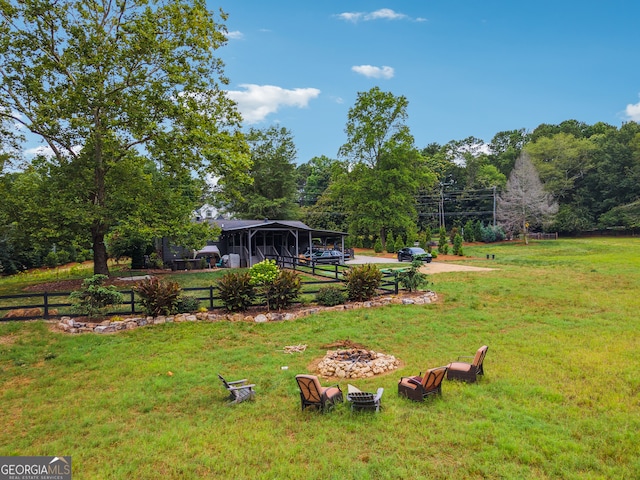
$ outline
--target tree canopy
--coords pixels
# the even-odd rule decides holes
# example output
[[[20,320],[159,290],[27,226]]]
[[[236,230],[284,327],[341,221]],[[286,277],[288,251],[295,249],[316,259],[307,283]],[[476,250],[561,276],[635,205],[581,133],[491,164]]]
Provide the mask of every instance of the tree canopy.
[[[179,225],[188,229],[190,211],[206,194],[204,183],[195,181],[209,175],[218,177],[230,196],[234,193],[231,186],[241,184],[249,164],[247,146],[239,129],[241,118],[221,87],[227,83],[221,61],[213,53],[226,43],[225,13],[220,13],[218,22],[202,0],[142,0],[118,1],[62,0],[55,2],[23,0],[1,2],[0,7],[0,120],[18,125],[44,142],[51,155],[37,160],[36,170],[49,190],[58,179],[65,187],[49,207],[60,206],[60,217],[74,219],[67,222],[74,229],[81,228],[93,251],[95,273],[108,273],[105,234],[120,223],[146,224],[157,234],[175,232]],[[164,218],[149,200],[147,186],[151,178],[164,180],[153,189],[174,189],[172,205],[181,204],[188,207],[168,211]],[[55,229],[67,226],[55,217],[43,218],[39,217]],[[160,192],[155,201],[162,201],[168,194]],[[149,160],[154,164],[154,173],[146,169]]]
[[[382,92],[377,86],[366,92],[359,93],[355,104],[349,111],[346,129],[347,141],[339,150],[339,154],[350,160],[352,168],[336,179],[331,191],[346,209],[350,233],[378,235],[384,247],[388,231],[412,236],[416,227],[416,196],[420,187],[427,185],[434,178],[425,167],[422,157],[414,145],[414,140],[406,124],[408,102],[404,96],[397,97],[388,92]]]
[[[513,233],[522,232],[527,243],[527,235],[530,225],[541,225],[558,211],[558,205],[553,199],[552,195],[545,191],[535,166],[527,154],[523,153],[517,159],[514,167],[509,176],[504,192],[499,196],[497,204],[497,214],[499,222],[509,231]]]
[[[291,132],[284,127],[277,127],[273,126],[265,129],[251,129],[247,135],[247,140],[250,146],[252,165],[248,172],[253,182],[239,187],[241,196],[228,203],[225,208],[233,215],[239,218],[254,219],[268,218],[273,219],[298,219],[298,211],[295,166],[296,149]]]

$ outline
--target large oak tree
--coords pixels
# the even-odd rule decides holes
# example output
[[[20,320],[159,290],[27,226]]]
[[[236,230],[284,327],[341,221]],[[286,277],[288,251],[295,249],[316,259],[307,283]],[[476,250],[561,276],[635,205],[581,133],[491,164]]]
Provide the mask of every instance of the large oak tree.
[[[150,158],[163,181],[157,186],[180,192],[186,180],[189,191],[193,186],[192,178],[213,175],[220,178],[219,183],[232,185],[241,180],[249,164],[247,146],[239,130],[240,116],[222,88],[227,83],[220,60],[214,52],[226,42],[225,14],[220,12],[220,22],[208,11],[204,0],[183,1],[179,0],[7,0],[0,3],[0,116],[4,125],[12,121],[42,139],[52,154],[49,169],[65,187],[61,213],[70,208],[69,217],[80,216],[94,253],[95,273],[108,273],[105,236],[116,224],[152,223],[157,234],[164,222],[147,194],[150,175],[144,167]],[[175,230],[180,223],[188,224],[189,202],[196,203],[201,195],[191,191],[182,196],[186,207],[175,213],[165,230]],[[157,195],[160,206],[164,196]]]
[[[397,96],[374,87],[368,91],[359,93],[355,104],[349,111],[345,131],[348,140],[339,148],[339,154],[351,162],[350,170],[340,177],[331,188],[331,192],[348,210],[349,231],[353,234],[378,235],[384,247],[388,232],[411,234],[415,229],[417,219],[416,198],[419,188],[428,185],[434,178],[425,167],[423,158],[414,145],[414,140],[406,123],[408,102],[405,96]]]

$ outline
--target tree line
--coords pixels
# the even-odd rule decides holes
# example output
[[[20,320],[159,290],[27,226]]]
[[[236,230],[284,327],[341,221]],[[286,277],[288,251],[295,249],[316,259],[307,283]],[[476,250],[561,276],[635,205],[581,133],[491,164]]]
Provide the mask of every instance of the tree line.
[[[600,122],[590,126],[576,120],[541,125],[530,132],[520,129],[498,132],[488,144],[475,137],[418,147],[407,124],[409,99],[375,87],[359,94],[345,121],[345,142],[337,152],[299,163],[293,133],[283,126],[244,130],[242,118],[223,88],[229,83],[216,50],[226,45],[226,13],[208,11],[205,0],[144,0],[92,2],[85,0],[65,0],[44,4],[36,0],[13,1],[0,4],[0,207],[0,274],[68,260],[93,259],[95,273],[108,274],[107,257],[123,255],[139,258],[154,251],[156,238],[167,237],[186,247],[198,248],[219,232],[205,223],[192,223],[192,211],[207,202],[234,218],[298,219],[315,228],[349,232],[351,238],[411,240],[428,228],[460,228],[470,222],[491,224],[497,220],[513,235],[540,228],[572,234],[603,228],[636,228],[640,222],[640,125],[632,121],[617,127]],[[21,153],[27,136],[40,138],[49,153],[27,158]]]

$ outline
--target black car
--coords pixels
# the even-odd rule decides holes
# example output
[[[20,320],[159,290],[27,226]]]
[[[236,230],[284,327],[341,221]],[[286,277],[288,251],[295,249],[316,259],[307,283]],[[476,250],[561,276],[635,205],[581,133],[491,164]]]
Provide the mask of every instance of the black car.
[[[423,249],[419,247],[407,247],[400,249],[397,253],[398,261],[413,261],[414,259],[418,259],[430,263],[431,261],[431,254],[428,253]]]
[[[313,253],[311,260],[315,263],[340,264],[344,262],[342,252],[335,250],[321,250]]]

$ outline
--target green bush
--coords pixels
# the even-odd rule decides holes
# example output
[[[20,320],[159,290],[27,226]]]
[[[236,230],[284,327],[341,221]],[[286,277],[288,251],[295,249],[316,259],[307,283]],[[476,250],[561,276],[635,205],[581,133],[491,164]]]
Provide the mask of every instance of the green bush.
[[[450,232],[449,237],[450,243],[453,244],[455,239],[455,236],[458,235],[459,231],[458,227],[453,227]]]
[[[72,303],[80,312],[89,316],[93,316],[101,314],[107,307],[118,304],[123,303],[123,297],[121,293],[117,292],[114,286],[104,286],[103,283],[109,277],[105,275],[97,274],[84,280],[80,290],[72,292],[70,296]]]
[[[155,252],[149,256],[148,268],[153,269],[162,269],[164,265],[163,264],[162,260],[159,255]]]
[[[378,253],[382,253],[383,249],[383,247],[380,238],[376,238],[376,240],[374,246],[374,252]]]
[[[382,272],[374,264],[362,264],[364,265],[353,266],[343,274],[347,283],[346,287],[349,300],[361,301],[368,300],[375,296],[376,292],[380,285],[382,278]]]
[[[446,231],[444,227],[440,227],[439,231],[439,235],[438,248],[439,252],[444,253],[446,254],[445,247],[448,251],[448,244],[446,236]]]
[[[463,237],[464,241],[469,242],[474,242],[475,240],[474,231],[475,231],[474,227],[474,223],[472,220],[468,220],[465,224],[463,230]]]
[[[178,297],[177,308],[177,313],[187,313],[196,312],[199,310],[201,301],[198,297],[191,295],[182,294]]]
[[[453,247],[453,253],[454,255],[463,256],[463,245],[462,247],[463,241],[462,237],[460,234],[456,234],[454,238]]]
[[[59,262],[57,253],[53,251],[51,251],[44,257],[43,261],[44,265],[50,268],[53,268],[59,265]]]
[[[164,281],[153,277],[135,286],[133,290],[137,293],[141,300],[140,301],[146,313],[151,316],[166,315],[170,315],[176,313],[181,289],[177,282]]]
[[[265,295],[267,301],[268,307],[280,310],[288,307],[298,299],[302,286],[300,277],[296,272],[289,270],[282,270],[271,284],[267,286],[267,295]]]
[[[427,275],[423,274],[419,270],[422,265],[422,260],[413,260],[409,269],[402,271],[398,273],[398,281],[403,287],[411,292],[418,290],[422,286],[428,284]]]
[[[394,238],[392,233],[390,232],[387,237],[386,242],[386,249],[387,253],[395,253],[396,250]]]
[[[400,235],[396,238],[395,245],[395,250],[396,252],[400,250],[406,246],[401,235]],[[412,243],[409,244],[412,245]]]
[[[424,240],[426,244],[430,244],[430,243],[432,240],[432,234],[431,227],[427,227],[425,230],[424,235]]]
[[[252,284],[257,286],[270,284],[274,282],[278,276],[279,272],[279,269],[274,260],[267,259],[252,266],[249,271]]]
[[[315,298],[317,303],[323,306],[333,306],[345,303],[347,299],[347,295],[345,291],[338,287],[332,285],[324,287],[321,287],[317,293]]]
[[[255,288],[252,282],[251,275],[247,272],[229,273],[224,275],[218,282],[218,287],[219,295],[226,309],[230,311],[243,311],[250,307],[256,296]]]

